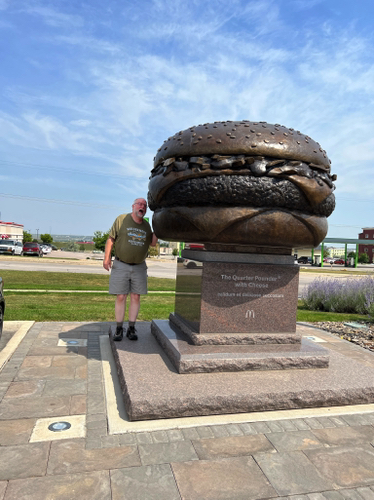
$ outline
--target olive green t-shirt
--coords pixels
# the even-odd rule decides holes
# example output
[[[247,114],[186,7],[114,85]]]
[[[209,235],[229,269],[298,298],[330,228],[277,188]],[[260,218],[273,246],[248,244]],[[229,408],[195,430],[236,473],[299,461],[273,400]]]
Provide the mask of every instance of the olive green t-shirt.
[[[148,249],[152,240],[152,230],[148,222],[144,220],[139,224],[135,222],[130,214],[121,214],[114,222],[112,227],[109,232],[109,236],[115,240],[115,254],[122,262],[139,264],[144,261],[147,255]]]

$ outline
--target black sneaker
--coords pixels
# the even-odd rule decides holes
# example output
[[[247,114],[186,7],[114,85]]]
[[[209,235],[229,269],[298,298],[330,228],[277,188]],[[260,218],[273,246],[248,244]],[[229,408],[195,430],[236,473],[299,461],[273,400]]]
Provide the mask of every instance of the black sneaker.
[[[113,340],[116,341],[121,341],[123,338],[123,327],[121,326],[117,326],[116,329],[116,331],[113,337]]]
[[[129,327],[128,327],[126,335],[129,339],[130,340],[138,340],[138,337],[136,333],[135,327],[131,327],[133,326]]]

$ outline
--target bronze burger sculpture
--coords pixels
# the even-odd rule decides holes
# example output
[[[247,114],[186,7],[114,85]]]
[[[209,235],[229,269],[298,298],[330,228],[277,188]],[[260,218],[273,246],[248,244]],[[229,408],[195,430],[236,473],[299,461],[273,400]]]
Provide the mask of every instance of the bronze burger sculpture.
[[[335,177],[330,174],[330,161],[321,146],[309,137],[296,130],[276,124],[272,125],[265,122],[237,121],[227,121],[204,124],[179,132],[165,141],[157,153],[151,173],[148,196],[149,207],[154,211],[153,228],[159,238],[187,242],[203,242],[213,249],[215,245],[231,245],[245,250],[274,247],[288,252],[291,248],[303,246],[317,246],[327,234],[327,218],[335,209],[334,184]]]

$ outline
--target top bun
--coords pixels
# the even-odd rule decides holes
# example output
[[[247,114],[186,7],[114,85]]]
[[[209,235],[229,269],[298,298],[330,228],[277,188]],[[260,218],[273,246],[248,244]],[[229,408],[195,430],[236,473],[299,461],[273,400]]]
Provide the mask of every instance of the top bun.
[[[219,154],[232,155],[244,154],[254,156],[261,155],[290,160],[297,160],[318,166],[330,173],[330,161],[325,151],[321,148],[320,144],[298,131],[278,124],[273,125],[265,122],[237,121],[224,121],[195,126],[177,133],[167,139],[158,151],[154,160],[154,168],[158,165],[169,158],[190,156]]]

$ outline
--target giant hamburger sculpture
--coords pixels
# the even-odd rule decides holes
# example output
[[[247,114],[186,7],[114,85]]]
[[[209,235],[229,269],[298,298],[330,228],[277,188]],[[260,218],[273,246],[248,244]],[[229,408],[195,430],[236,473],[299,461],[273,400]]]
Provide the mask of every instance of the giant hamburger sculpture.
[[[149,207],[154,211],[153,228],[159,238],[187,242],[203,242],[209,248],[230,246],[245,250],[274,247],[287,252],[292,248],[303,246],[317,246],[327,234],[327,218],[335,209],[334,184],[335,177],[330,174],[330,162],[326,153],[318,143],[298,131],[277,124],[273,125],[263,122],[239,121],[228,121],[199,125],[177,133],[165,141],[156,154],[151,174],[148,197]]]

